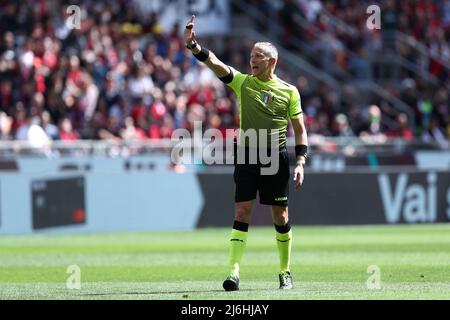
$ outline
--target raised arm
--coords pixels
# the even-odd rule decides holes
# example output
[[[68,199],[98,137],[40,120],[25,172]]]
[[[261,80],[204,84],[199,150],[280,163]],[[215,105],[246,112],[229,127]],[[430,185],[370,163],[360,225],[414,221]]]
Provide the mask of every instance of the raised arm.
[[[195,34],[194,28],[195,24],[195,16],[192,16],[186,25],[184,32],[184,39],[186,47],[193,53],[196,58],[207,65],[215,74],[219,78],[223,81],[227,82],[227,78],[232,77],[230,68],[216,57],[214,53],[205,48],[202,48],[196,39]]]

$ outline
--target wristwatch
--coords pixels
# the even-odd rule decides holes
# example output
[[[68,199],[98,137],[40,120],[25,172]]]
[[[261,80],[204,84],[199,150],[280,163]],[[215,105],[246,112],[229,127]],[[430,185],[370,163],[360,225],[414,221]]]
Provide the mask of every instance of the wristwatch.
[[[197,42],[195,40],[191,40],[190,42],[185,44],[187,49],[192,50],[197,46]]]

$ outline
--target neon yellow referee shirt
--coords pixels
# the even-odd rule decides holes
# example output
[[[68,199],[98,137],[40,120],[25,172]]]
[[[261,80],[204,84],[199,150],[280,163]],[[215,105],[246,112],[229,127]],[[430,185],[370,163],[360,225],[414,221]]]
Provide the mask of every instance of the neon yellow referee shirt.
[[[227,84],[237,95],[240,118],[240,129],[245,132],[249,129],[254,129],[258,130],[263,129],[267,129],[267,139],[268,147],[272,146],[281,148],[285,146],[287,137],[288,118],[293,119],[299,119],[302,115],[301,101],[299,93],[296,87],[283,81],[276,76],[272,79],[266,82],[261,81],[257,77],[242,73],[230,67],[233,77],[232,81]],[[245,142],[246,147],[248,142]]]

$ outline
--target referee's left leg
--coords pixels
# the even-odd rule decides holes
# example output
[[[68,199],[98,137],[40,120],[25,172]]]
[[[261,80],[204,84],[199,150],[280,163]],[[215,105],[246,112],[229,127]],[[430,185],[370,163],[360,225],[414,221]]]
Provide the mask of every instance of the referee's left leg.
[[[280,263],[280,270],[279,274],[280,286],[281,289],[292,289],[292,278],[290,272],[290,261],[292,242],[292,232],[291,227],[289,223],[288,212],[288,206],[282,206],[272,205],[272,216],[276,231],[276,240],[279,253]]]

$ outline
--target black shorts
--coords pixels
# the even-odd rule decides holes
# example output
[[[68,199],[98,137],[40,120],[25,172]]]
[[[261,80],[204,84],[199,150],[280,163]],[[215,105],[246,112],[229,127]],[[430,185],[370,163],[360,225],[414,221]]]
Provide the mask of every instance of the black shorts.
[[[261,175],[261,167],[266,167],[269,165],[253,164],[235,164],[234,175],[233,174],[235,185],[235,202],[241,202],[255,199],[258,191],[259,193],[260,203],[267,205],[288,206],[289,180],[290,174],[288,153],[286,149],[284,149],[279,152],[279,160],[278,171],[273,175]]]

